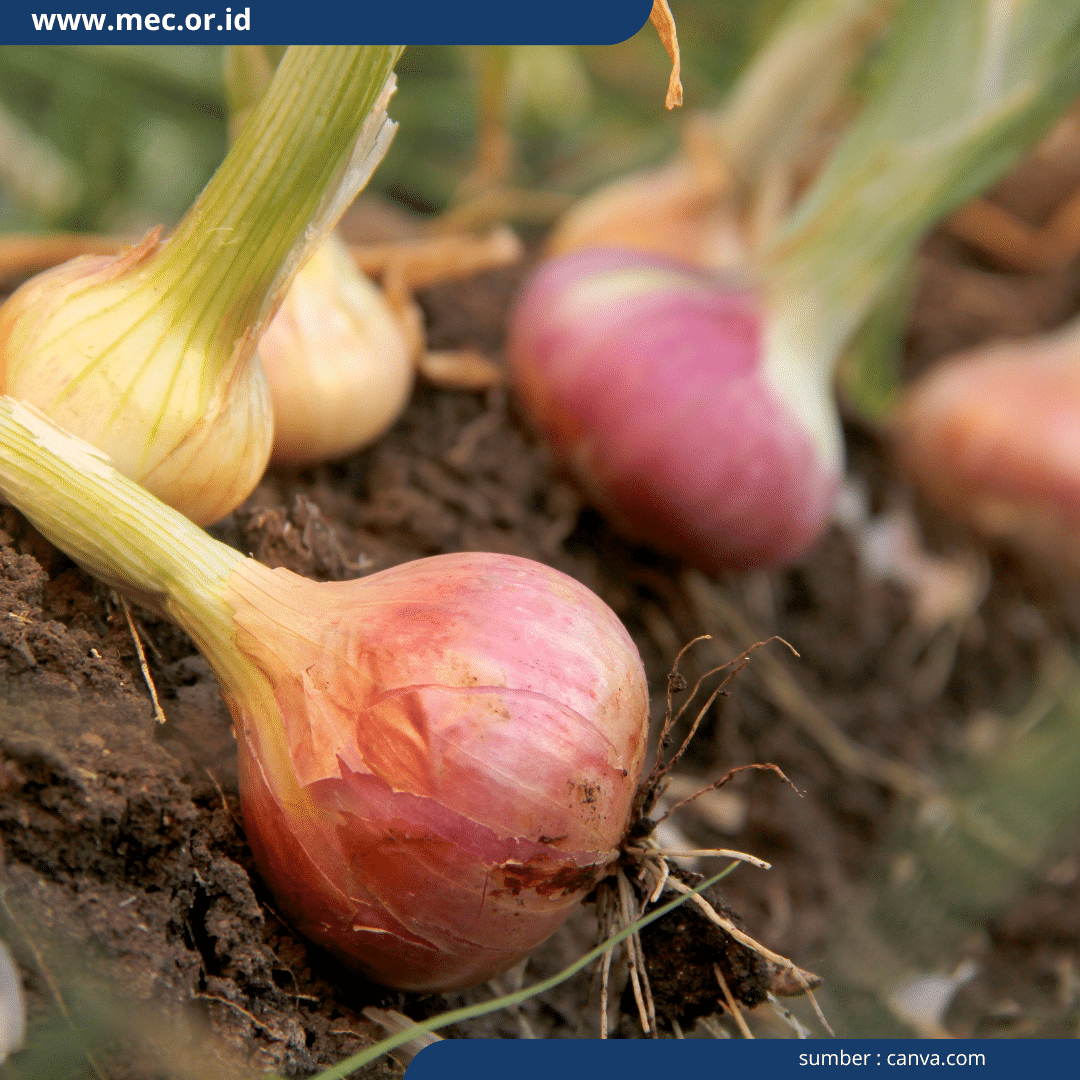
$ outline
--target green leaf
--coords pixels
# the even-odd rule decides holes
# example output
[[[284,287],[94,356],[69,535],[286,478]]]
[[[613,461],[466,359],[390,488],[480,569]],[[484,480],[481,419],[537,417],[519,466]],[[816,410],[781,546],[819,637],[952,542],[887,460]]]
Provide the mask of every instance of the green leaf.
[[[992,183],[1032,145],[1080,90],[1080,0],[951,0],[947,3],[902,0],[883,57],[860,111],[814,184],[779,232],[766,273],[778,309],[799,310],[810,349],[822,365],[834,365],[844,344],[879,299],[899,265],[907,261],[928,229],[939,219]]]
[[[918,280],[914,264],[902,264],[895,277],[883,288],[881,297],[854,334],[841,356],[836,375],[838,389],[847,405],[870,425],[875,425],[888,413],[901,383],[899,363],[903,336]]]

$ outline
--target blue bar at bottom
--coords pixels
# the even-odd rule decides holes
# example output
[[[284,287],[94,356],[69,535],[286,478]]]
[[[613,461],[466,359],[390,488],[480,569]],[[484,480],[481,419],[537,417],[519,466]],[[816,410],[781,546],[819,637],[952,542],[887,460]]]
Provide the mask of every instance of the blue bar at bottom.
[[[755,1075],[800,1077],[873,1075],[876,1080],[892,1076],[934,1075],[978,1078],[982,1080],[1012,1080],[1034,1070],[1039,1075],[1080,1076],[1080,1040],[911,1040],[889,1039],[788,1040],[664,1040],[443,1040],[422,1050],[407,1067],[407,1080],[472,1080],[484,1076],[511,1076],[516,1080],[593,1080],[602,1075],[637,1076],[716,1076],[714,1072],[689,1072],[694,1069],[759,1069]]]

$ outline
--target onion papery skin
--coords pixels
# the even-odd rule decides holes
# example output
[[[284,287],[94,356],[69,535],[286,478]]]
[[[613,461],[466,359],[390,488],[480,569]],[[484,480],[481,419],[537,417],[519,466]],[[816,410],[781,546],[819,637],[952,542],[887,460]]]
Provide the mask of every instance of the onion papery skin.
[[[544,263],[529,280],[511,316],[508,347],[515,382],[522,401],[546,438],[615,526],[629,537],[682,557],[705,571],[758,568],[787,562],[805,554],[827,526],[838,487],[841,461],[826,455],[762,362],[767,330],[762,302],[754,291],[726,287],[691,267],[625,250],[601,249],[571,253]]]
[[[706,175],[691,161],[681,157],[658,168],[634,173],[612,182],[574,204],[554,227],[545,245],[549,255],[558,256],[578,250],[624,248],[671,259],[716,271],[745,265],[747,254],[743,231],[717,178]]]
[[[154,231],[140,243],[115,256],[81,256],[37,275],[14,292],[0,308],[0,392],[36,405],[62,427],[104,451],[120,471],[199,524],[217,521],[241,503],[259,482],[269,458],[274,419],[266,379],[249,334],[232,341],[219,331],[211,343],[188,331],[183,310],[161,300],[150,264],[162,245]],[[209,374],[207,353],[212,347],[224,360]]]
[[[267,377],[276,422],[271,461],[301,466],[342,457],[373,441],[391,425],[409,400],[414,368],[404,333],[378,288],[357,270],[345,244],[332,233],[315,251],[294,280],[279,310],[260,338],[258,349]]]
[[[427,558],[346,583],[315,583],[247,560],[229,578],[226,597],[235,614],[236,645],[272,683],[279,724],[262,722],[257,708],[234,692],[228,695],[239,735],[244,826],[258,866],[283,912],[306,936],[379,982],[406,990],[444,990],[480,982],[508,968],[551,934],[617,859],[646,748],[648,696],[641,660],[625,629],[611,610],[584,586],[547,566],[511,556],[471,552]]]
[[[899,461],[925,494],[947,512],[970,523],[986,536],[1011,543],[1073,572],[1080,572],[1080,383],[1080,333],[1075,325],[1061,332],[1031,341],[995,345],[950,358],[908,388],[898,403],[890,425]]]

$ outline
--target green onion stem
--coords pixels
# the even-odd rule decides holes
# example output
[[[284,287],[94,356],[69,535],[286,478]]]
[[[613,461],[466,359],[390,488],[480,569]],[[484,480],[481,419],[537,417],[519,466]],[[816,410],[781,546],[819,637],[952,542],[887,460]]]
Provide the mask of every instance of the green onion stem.
[[[879,35],[897,0],[798,0],[785,11],[763,47],[740,76],[717,118],[722,141],[737,181],[746,188],[760,182],[774,167],[790,163],[808,140],[819,134],[821,122],[835,111],[855,69],[863,59],[869,42]]]
[[[160,250],[140,272],[160,294],[159,301],[173,306],[196,340],[232,342],[250,326],[259,327],[271,317],[297,269],[361,187],[384,151],[394,126],[384,119],[383,100],[400,47],[296,47],[287,51],[269,87],[217,172]],[[208,353],[226,360],[230,350],[207,348]]]
[[[95,577],[148,607],[170,617],[192,636],[230,692],[263,678],[233,644],[233,612],[224,599],[224,586],[244,556],[211,537],[185,517],[118,472],[99,450],[60,429],[35,408],[7,397],[0,397],[0,490],[46,538]]]
[[[1080,2],[1076,0],[951,0],[947,3],[902,0],[864,105],[822,172],[780,232],[764,270],[771,294],[770,307],[787,325],[777,332],[784,341],[798,341],[798,353],[832,369],[841,349],[934,222],[993,182],[1044,132],[1062,108],[1080,92]]]

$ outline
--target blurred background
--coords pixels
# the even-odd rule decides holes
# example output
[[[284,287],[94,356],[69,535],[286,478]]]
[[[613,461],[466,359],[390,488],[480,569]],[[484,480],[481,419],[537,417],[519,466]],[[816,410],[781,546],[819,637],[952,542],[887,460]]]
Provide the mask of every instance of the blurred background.
[[[62,229],[129,233],[180,217],[224,155],[226,140],[221,48],[214,47],[153,46],[0,47],[0,231]],[[640,164],[661,159],[675,144],[680,120],[666,114],[662,104],[670,64],[654,30],[648,25],[631,40],[614,47],[513,47],[495,61],[507,65],[506,117],[517,143],[512,179],[516,185],[575,195]],[[399,89],[390,112],[401,126],[388,156],[370,187],[422,214],[443,210],[474,163],[480,106],[479,71],[493,59],[480,48],[408,47],[398,67]],[[745,59],[786,5],[782,0],[683,0],[677,7],[687,107],[715,104]]]

